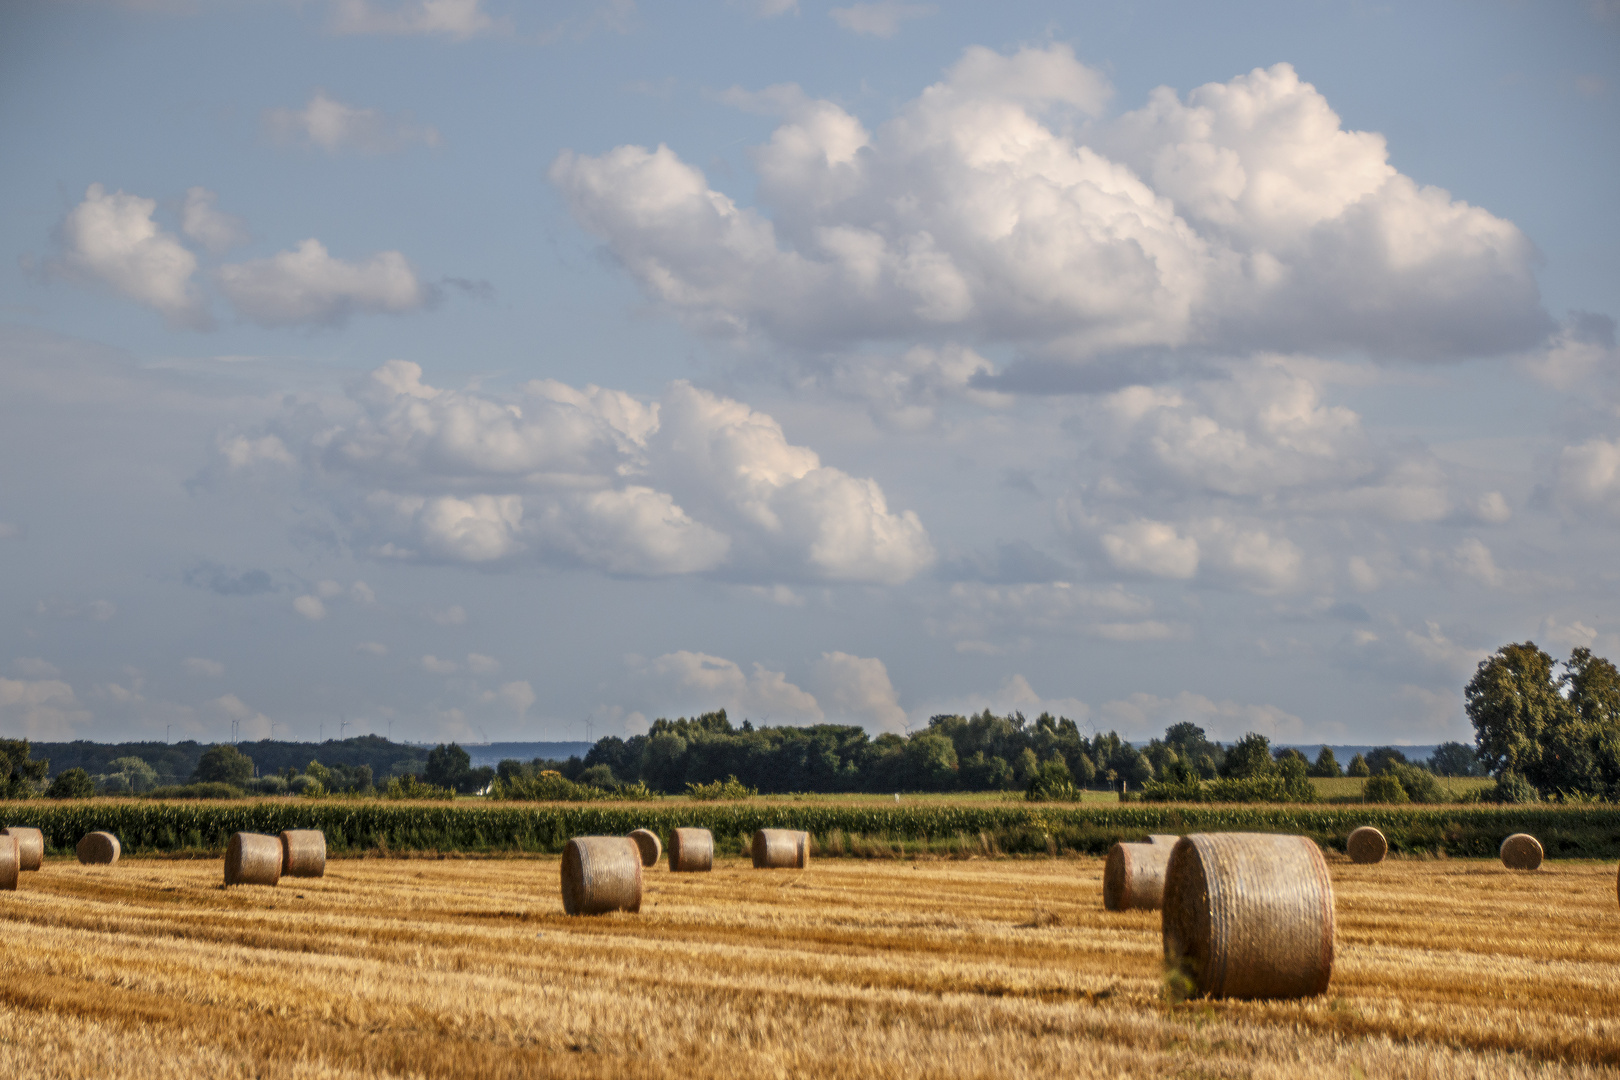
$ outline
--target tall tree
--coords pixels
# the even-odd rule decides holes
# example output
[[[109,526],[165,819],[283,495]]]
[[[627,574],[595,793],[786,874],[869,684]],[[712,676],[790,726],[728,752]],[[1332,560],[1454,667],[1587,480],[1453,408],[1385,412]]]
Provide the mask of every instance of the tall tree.
[[[1530,641],[1505,645],[1481,663],[1465,689],[1465,708],[1476,732],[1476,743],[1481,764],[1494,776],[1512,771],[1529,775],[1540,770],[1543,744],[1549,734],[1569,718],[1570,704],[1560,693],[1553,675],[1554,659]]]

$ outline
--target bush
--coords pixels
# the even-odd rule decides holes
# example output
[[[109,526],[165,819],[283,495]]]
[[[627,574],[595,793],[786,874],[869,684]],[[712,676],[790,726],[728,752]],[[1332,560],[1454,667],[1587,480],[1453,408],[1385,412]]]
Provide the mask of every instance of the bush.
[[[88,798],[94,794],[95,786],[87,771],[80,767],[66,770],[53,779],[46,791],[47,797],[55,799],[71,799]]]
[[[1540,793],[1521,775],[1512,771],[1506,771],[1499,777],[1495,786],[1486,797],[1491,802],[1506,804],[1526,804],[1540,802]]]
[[[656,797],[645,783],[622,784],[612,789],[602,788],[568,780],[558,772],[546,770],[533,777],[516,777],[507,781],[497,779],[492,782],[490,798],[504,800],[583,802],[609,800],[649,800]]]
[[[1074,785],[1072,775],[1063,759],[1055,756],[1040,766],[1026,789],[1026,799],[1030,801],[1056,801],[1077,802],[1083,799],[1083,790]]]
[[[1352,777],[1370,777],[1371,771],[1364,756],[1358,752],[1352,758],[1346,769],[1346,775]]]
[[[174,785],[156,788],[146,794],[146,797],[154,799],[238,799],[246,797],[245,791],[232,785],[218,782],[203,782],[183,785]]]
[[[193,782],[206,783],[224,783],[240,788],[253,777],[253,761],[233,746],[226,744],[219,744],[212,747],[201,755],[192,777]]]
[[[383,794],[385,798],[394,800],[417,799],[435,800],[439,799],[448,800],[454,798],[454,792],[447,788],[424,782],[415,776],[408,774],[403,776],[391,778]]]
[[[737,800],[758,796],[758,790],[743,784],[732,774],[725,782],[717,781],[707,784],[688,783],[686,793],[691,800],[700,801]]]
[[[1411,764],[1395,764],[1386,769],[1385,774],[1398,780],[1412,802],[1429,804],[1447,802],[1449,797],[1431,772],[1421,767]]]
[[[1363,789],[1364,802],[1386,804],[1404,804],[1411,801],[1409,794],[1398,778],[1390,773],[1382,773],[1368,778]]]
[[[1303,774],[1296,776],[1276,775],[1246,779],[1186,780],[1181,782],[1151,781],[1144,785],[1140,798],[1143,802],[1202,802],[1261,803],[1310,803],[1320,801],[1316,789]]]
[[[290,789],[288,780],[282,776],[270,775],[251,781],[247,789],[253,793],[273,796],[286,795]]]

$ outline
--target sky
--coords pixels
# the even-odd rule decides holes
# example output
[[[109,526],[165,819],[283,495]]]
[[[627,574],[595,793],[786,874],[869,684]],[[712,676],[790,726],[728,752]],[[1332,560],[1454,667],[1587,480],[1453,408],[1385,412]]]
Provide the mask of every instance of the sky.
[[[1511,640],[1620,657],[1620,347],[1620,3],[867,3],[430,0],[15,0],[0,14],[0,736],[55,740],[391,738],[477,742],[637,735],[654,719],[722,708],[760,724],[854,723],[903,734],[939,713],[1048,711],[1137,740],[1187,720],[1224,740],[1257,730],[1280,742],[1425,744],[1470,737],[1461,691],[1480,659]]]

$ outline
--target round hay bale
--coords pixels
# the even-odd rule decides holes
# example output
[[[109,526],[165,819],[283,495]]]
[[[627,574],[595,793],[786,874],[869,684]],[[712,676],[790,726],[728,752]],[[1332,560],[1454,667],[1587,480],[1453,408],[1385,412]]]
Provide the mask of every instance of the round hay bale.
[[[633,841],[638,849],[643,867],[651,867],[657,864],[662,854],[662,845],[657,835],[649,830],[645,829],[636,829],[629,834],[628,838]]]
[[[1333,969],[1335,921],[1333,892],[1327,866],[1319,847],[1305,836],[1228,833],[1187,835],[1172,851],[1165,879],[1162,921],[1166,963],[1186,976],[1201,996],[1246,999],[1287,999],[1319,995],[1327,989]]]
[[[232,833],[228,843],[224,863],[224,882],[226,886],[246,884],[252,885],[275,886],[280,878],[283,857],[282,844],[279,837],[242,832]]]
[[[564,909],[568,915],[596,915],[618,910],[639,913],[643,883],[643,867],[640,848],[627,837],[588,836],[572,838],[566,845],[561,866],[561,884]]]
[[[752,859],[754,868],[807,868],[809,860],[809,835],[804,831],[776,829],[762,829],[755,832],[752,842]]]
[[[42,829],[29,827],[12,826],[0,831],[0,835],[9,836],[16,840],[19,852],[19,867],[22,872],[40,871],[42,865],[45,845]]]
[[[1543,862],[1544,854],[1542,846],[1536,838],[1528,834],[1520,833],[1509,836],[1502,844],[1499,853],[1502,862],[1508,869],[1523,870],[1537,870]]]
[[[310,878],[323,877],[326,863],[326,841],[322,830],[286,830],[279,834],[282,856],[280,873],[284,876]]]
[[[1166,869],[1172,847],[1157,843],[1115,843],[1107,854],[1103,883],[1103,900],[1106,911],[1120,911],[1133,909],[1158,910],[1162,905]]]
[[[1361,826],[1352,831],[1347,838],[1346,851],[1353,862],[1360,864],[1374,864],[1382,862],[1388,853],[1388,843],[1381,831],[1371,826]]]
[[[713,838],[710,830],[701,828],[677,828],[672,830],[669,848],[669,868],[671,872],[710,872],[713,866]]]
[[[1173,848],[1180,838],[1178,834],[1151,834],[1148,839],[1148,842],[1155,845],[1161,845],[1166,847]]]
[[[0,834],[0,891],[13,891],[17,889],[20,875],[19,846],[16,838]]]
[[[85,835],[76,845],[77,860],[82,864],[107,865],[116,864],[121,854],[121,845],[117,837],[109,832],[97,831]]]

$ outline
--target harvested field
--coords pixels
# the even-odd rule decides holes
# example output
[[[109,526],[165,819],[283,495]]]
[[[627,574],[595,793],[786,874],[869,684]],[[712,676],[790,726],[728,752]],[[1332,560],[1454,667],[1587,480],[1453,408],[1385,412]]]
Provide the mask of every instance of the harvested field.
[[[0,1068],[28,1076],[815,1077],[1472,1077],[1620,1075],[1620,925],[1612,864],[1551,862],[1539,873],[1511,873],[1494,860],[1395,860],[1368,867],[1329,857],[1338,900],[1339,959],[1328,994],[1307,1002],[1167,1004],[1162,998],[1159,913],[1102,911],[1102,859],[821,861],[793,876],[753,871],[742,859],[719,859],[710,875],[647,870],[642,914],[569,919],[561,911],[558,859],[333,860],[322,879],[285,880],[276,889],[222,889],[217,861],[127,859],[110,868],[52,859],[16,893],[0,894]]]

